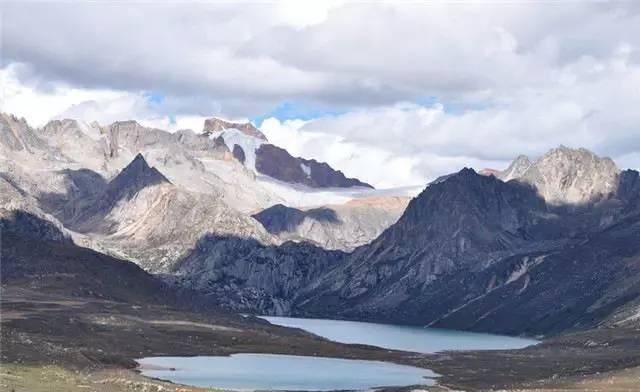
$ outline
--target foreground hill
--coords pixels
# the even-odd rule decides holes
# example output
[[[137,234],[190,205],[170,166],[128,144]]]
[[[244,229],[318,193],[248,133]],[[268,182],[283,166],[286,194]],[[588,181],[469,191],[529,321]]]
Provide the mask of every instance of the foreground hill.
[[[2,230],[2,259],[1,268],[3,285],[35,289],[45,293],[137,303],[176,304],[178,297],[175,290],[131,262],[116,259],[76,245],[54,223],[20,210],[11,211],[0,209],[0,230]]]

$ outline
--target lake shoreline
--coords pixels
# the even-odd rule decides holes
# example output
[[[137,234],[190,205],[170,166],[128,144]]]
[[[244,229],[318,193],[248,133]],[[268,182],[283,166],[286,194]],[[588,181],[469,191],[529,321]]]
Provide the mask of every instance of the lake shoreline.
[[[251,317],[247,318],[222,312],[195,313],[162,306],[124,303],[40,293],[30,290],[4,286],[2,300],[2,311],[19,313],[22,317],[2,320],[3,365],[17,366],[22,371],[54,365],[89,376],[97,371],[117,372],[137,381],[135,359],[147,356],[227,355],[246,352],[312,355],[351,359],[379,360],[429,369],[441,375],[437,383],[450,388],[468,390],[533,386],[562,385],[611,372],[640,366],[640,356],[632,354],[640,352],[640,333],[636,329],[606,328],[573,333],[548,339],[535,346],[517,350],[479,351],[421,354],[377,349],[373,347],[333,343],[298,330],[269,325],[266,321]],[[145,320],[176,320],[190,323],[149,324]],[[203,327],[202,325],[222,325],[236,329],[223,331]],[[71,299],[76,305],[68,305]],[[108,391],[120,391],[114,387]]]
[[[303,318],[276,316],[259,316],[263,319],[275,325],[291,328],[296,328],[331,341],[346,344],[356,344],[376,347],[381,349],[428,354],[455,351],[475,351],[520,349],[538,344],[539,340],[493,334],[422,327],[355,321],[312,318]]]
[[[434,386],[439,375],[427,369],[376,360],[346,359],[292,355],[242,353],[228,356],[166,357],[150,357],[138,359],[137,362],[147,369],[142,371],[142,375],[155,379],[168,380],[176,384],[237,391],[255,390],[302,391],[375,390],[382,388],[400,388],[416,385],[427,387]]]

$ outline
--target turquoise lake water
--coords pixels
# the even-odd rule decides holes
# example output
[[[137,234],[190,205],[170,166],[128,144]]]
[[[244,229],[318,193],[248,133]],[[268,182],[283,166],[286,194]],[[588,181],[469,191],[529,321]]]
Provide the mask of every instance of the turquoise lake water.
[[[391,349],[424,353],[430,353],[448,350],[479,350],[512,349],[521,348],[538,343],[534,339],[449,330],[373,323],[322,319],[312,319],[281,317],[266,317],[261,317],[273,324],[289,327],[299,328],[325,338],[342,343],[371,345]]]
[[[144,358],[138,361],[142,366],[142,375],[158,378],[181,384],[237,390],[284,390],[307,391],[346,390],[363,390],[386,386],[432,385],[436,375],[429,370],[376,361],[349,360],[333,358],[264,354],[238,354],[226,357],[162,357]],[[262,317],[273,324],[298,328],[337,342],[373,345],[390,349],[427,353],[449,350],[481,350],[522,348],[536,343],[537,340],[488,334],[382,324],[320,319],[308,319],[281,317]]]
[[[263,354],[237,354],[227,357],[155,357],[138,360],[141,365],[168,368],[175,368],[175,370],[142,370],[143,375],[192,386],[221,388],[237,390],[278,390],[301,391],[353,390],[364,390],[376,387],[389,386],[424,385],[433,385],[433,380],[428,378],[435,375],[429,370],[376,361],[351,360],[317,357]]]

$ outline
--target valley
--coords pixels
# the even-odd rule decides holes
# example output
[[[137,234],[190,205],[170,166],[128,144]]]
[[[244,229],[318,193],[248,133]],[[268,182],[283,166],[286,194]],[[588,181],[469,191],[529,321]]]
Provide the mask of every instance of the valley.
[[[136,372],[136,359],[154,357],[226,356],[236,354],[272,354],[385,362],[433,371],[435,383],[393,389],[461,390],[585,390],[610,380],[623,390],[640,365],[640,177],[636,170],[619,170],[612,161],[585,150],[556,147],[537,159],[518,157],[505,171],[491,170],[487,176],[467,167],[426,185],[420,193],[404,188],[378,190],[323,163],[297,157],[274,145],[254,125],[207,119],[201,133],[189,131],[168,132],[125,120],[106,125],[58,119],[38,129],[9,113],[0,116],[0,212],[2,299],[2,391],[38,390],[50,378],[60,383],[57,390],[199,390],[143,377]],[[304,326],[319,320],[290,319],[280,327],[255,316],[289,316],[327,319],[331,326],[361,326],[356,335],[385,331],[377,340],[342,339]],[[389,330],[413,331],[394,346]]]
[[[2,390],[19,390],[26,385],[32,385],[30,391],[37,391],[52,382],[58,382],[61,390],[82,390],[82,385],[89,385],[99,391],[163,390],[159,387],[188,391],[199,389],[184,386],[176,387],[169,384],[142,378],[133,371],[135,359],[147,356],[229,355],[235,353],[272,353],[386,361],[429,369],[439,374],[438,385],[465,390],[494,389],[518,390],[523,389],[552,391],[567,387],[582,391],[580,385],[595,385],[607,375],[623,384],[625,373],[616,369],[640,367],[640,361],[633,353],[640,349],[640,341],[635,330],[607,329],[578,333],[552,339],[540,345],[518,350],[462,352],[422,354],[377,349],[372,347],[332,343],[294,329],[272,326],[263,321],[220,313],[190,312],[165,306],[148,306],[39,293],[21,288],[14,289],[5,287],[2,294],[3,326],[2,330],[3,364]],[[431,390],[438,391],[442,387],[434,386]]]

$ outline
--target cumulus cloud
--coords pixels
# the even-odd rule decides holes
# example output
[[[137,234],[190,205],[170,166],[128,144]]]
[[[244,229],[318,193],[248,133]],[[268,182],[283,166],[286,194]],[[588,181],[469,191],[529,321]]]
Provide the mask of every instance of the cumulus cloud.
[[[234,118],[257,118],[286,102],[304,102],[306,106],[320,108],[317,118],[301,120],[280,118],[263,121],[269,139],[299,155],[325,160],[347,173],[380,186],[420,183],[464,166],[501,166],[519,153],[535,156],[559,144],[589,148],[616,159],[621,166],[639,167],[640,9],[636,2],[592,3],[554,3],[524,2],[504,4],[375,2],[366,4],[340,1],[306,3],[286,1],[266,4],[174,3],[3,3],[2,8],[2,63],[3,87],[2,110],[23,114],[37,123],[58,115],[110,120],[133,117],[149,125],[173,129],[186,127],[200,130],[202,118],[216,114]],[[148,101],[149,91],[163,96],[161,104]]]
[[[598,59],[607,57],[623,42],[636,48],[640,34],[640,17],[633,3],[618,2],[605,7],[599,4],[538,4],[534,3],[485,5],[432,3],[428,4],[360,3],[321,3],[304,7],[295,2],[244,5],[189,3],[96,3],[49,3],[3,4],[3,61],[17,61],[33,65],[36,71],[29,79],[63,80],[83,87],[134,90],[157,90],[172,96],[210,96],[236,112],[266,108],[286,99],[305,99],[349,107],[374,104],[387,104],[433,95],[459,100],[471,99],[477,94],[552,83],[559,68],[587,56]],[[245,107],[238,107],[237,100],[245,102]]]
[[[600,154],[612,157],[622,168],[639,166],[640,134],[640,112],[635,109],[640,103],[640,65],[631,62],[629,48],[623,45],[609,57],[598,60],[594,58],[584,58],[560,68],[554,80],[543,86],[516,90],[485,106],[460,110],[443,103],[424,105],[404,103],[381,107],[359,109],[338,115],[327,116],[304,122],[289,121],[272,128],[271,120],[264,122],[274,138],[290,149],[351,169],[351,173],[376,184],[395,185],[405,184],[410,181],[425,182],[465,166],[481,169],[487,167],[502,169],[519,153],[535,157],[560,144],[575,147],[586,147]],[[387,165],[386,162],[402,162],[402,166]]]

